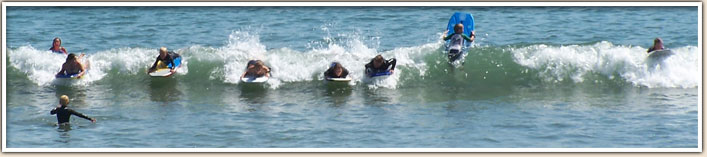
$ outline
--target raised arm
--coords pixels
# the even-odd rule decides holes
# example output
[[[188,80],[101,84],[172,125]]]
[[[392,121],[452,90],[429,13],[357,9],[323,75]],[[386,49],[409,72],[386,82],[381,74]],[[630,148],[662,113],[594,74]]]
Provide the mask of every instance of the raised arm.
[[[391,66],[390,70],[394,70],[396,65],[396,59],[394,58],[392,58],[388,60],[389,65]]]

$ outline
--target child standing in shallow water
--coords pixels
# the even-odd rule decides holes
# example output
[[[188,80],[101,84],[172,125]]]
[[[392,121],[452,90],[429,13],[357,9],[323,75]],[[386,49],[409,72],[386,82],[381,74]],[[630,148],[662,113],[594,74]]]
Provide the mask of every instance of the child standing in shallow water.
[[[58,125],[68,124],[70,120],[70,115],[75,115],[85,119],[89,120],[94,123],[96,122],[95,118],[91,118],[73,110],[67,108],[69,103],[69,97],[63,94],[60,98],[59,105],[50,112],[51,115],[57,114]]]

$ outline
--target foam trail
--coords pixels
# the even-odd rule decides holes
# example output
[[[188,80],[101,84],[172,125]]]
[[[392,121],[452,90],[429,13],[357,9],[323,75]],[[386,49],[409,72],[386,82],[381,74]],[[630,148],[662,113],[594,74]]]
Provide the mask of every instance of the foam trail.
[[[676,55],[669,57],[663,61],[662,66],[651,66],[648,59],[645,48],[628,46],[616,46],[608,42],[604,41],[591,45],[582,45],[550,46],[542,44],[519,48],[513,48],[509,49],[513,54],[515,62],[521,65],[538,71],[537,75],[547,82],[561,82],[568,79],[576,83],[584,82],[588,75],[593,74],[599,74],[611,79],[620,79],[615,77],[617,76],[634,85],[641,86],[645,86],[650,88],[657,87],[673,87],[686,88],[697,87],[700,78],[698,68],[699,63],[697,59],[700,54],[696,47],[690,46],[673,49]]]

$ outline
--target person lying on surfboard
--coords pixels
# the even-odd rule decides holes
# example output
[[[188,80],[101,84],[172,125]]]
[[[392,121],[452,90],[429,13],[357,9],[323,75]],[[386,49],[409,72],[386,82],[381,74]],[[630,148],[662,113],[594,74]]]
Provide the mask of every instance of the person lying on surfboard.
[[[336,62],[333,62],[330,66],[324,73],[325,78],[346,78],[349,73],[347,69],[343,67],[340,63]]]
[[[68,124],[70,121],[70,117],[71,115],[75,115],[85,119],[89,120],[94,123],[96,122],[96,118],[91,118],[82,114],[71,109],[68,109],[67,107],[69,103],[69,97],[65,95],[61,95],[59,101],[60,105],[57,105],[57,107],[51,110],[50,113],[52,115],[56,114],[58,123],[60,125]]]
[[[57,37],[53,39],[53,43],[51,48],[48,50],[50,50],[54,53],[61,53],[66,55],[67,53],[66,49],[65,48],[61,46],[61,39]]]
[[[159,51],[159,55],[157,56],[156,60],[153,64],[151,68],[149,69],[147,73],[149,73],[153,72],[157,70],[157,65],[159,61],[162,61],[165,65],[169,64],[174,65],[178,65],[174,63],[174,59],[175,60],[181,57],[180,55],[176,53],[171,51],[167,51],[167,48],[165,47],[161,47]],[[172,66],[171,68],[170,66],[170,72],[172,72],[172,74],[177,67],[176,66]]]
[[[266,66],[265,65],[263,61],[259,60],[252,60],[248,62],[246,70],[242,75],[241,78],[248,77],[254,77],[256,78],[264,76],[269,77],[270,77],[270,68]]]
[[[445,36],[442,39],[446,41],[451,39],[450,44],[449,42],[448,51],[451,59],[451,56],[456,56],[461,52],[464,45],[463,40],[465,40],[472,43],[475,38],[474,32],[472,30],[471,34],[471,38],[462,33],[464,32],[464,28],[463,24],[460,23],[455,25],[454,30],[454,34],[450,35],[451,36],[446,36],[449,30],[448,30],[444,32]]]
[[[663,42],[661,38],[656,38],[654,41],[654,45],[650,48],[648,49],[647,53],[649,53],[653,51],[662,50],[664,49]]]
[[[79,57],[77,57],[74,53],[70,53],[67,57],[65,63],[64,62],[61,69],[56,75],[56,76],[63,75],[71,75],[78,74],[77,77],[82,77],[85,73],[85,69],[84,65],[80,62]],[[83,54],[80,56],[82,57],[85,55]]]
[[[397,59],[393,58],[389,60],[385,60],[381,55],[377,55],[367,64],[365,66],[365,72],[369,77],[373,76],[377,73],[386,72],[393,73],[396,65],[396,60]]]

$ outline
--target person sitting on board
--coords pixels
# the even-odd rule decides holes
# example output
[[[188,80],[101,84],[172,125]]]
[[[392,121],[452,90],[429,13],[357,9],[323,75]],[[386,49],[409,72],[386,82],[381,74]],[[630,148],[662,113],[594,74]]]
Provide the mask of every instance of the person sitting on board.
[[[378,73],[385,72],[393,73],[396,65],[396,60],[397,59],[393,58],[389,60],[385,60],[381,55],[377,55],[367,64],[365,65],[365,69],[366,75],[370,76],[369,77],[373,76]]]
[[[654,43],[652,47],[648,49],[647,53],[649,53],[653,51],[663,50],[664,49],[663,44],[663,42],[661,38],[656,38],[654,41]]]
[[[266,66],[265,65],[263,61],[259,60],[252,60],[248,62],[246,70],[247,71],[242,74],[241,78],[248,77],[254,77],[256,78],[266,76],[266,77],[270,77],[270,68]]]
[[[75,115],[85,119],[89,120],[94,123],[96,122],[96,118],[91,118],[82,114],[71,109],[68,109],[67,107],[69,103],[69,97],[65,95],[61,95],[60,98],[59,105],[55,108],[50,111],[51,116],[52,115],[56,114],[57,116],[58,124],[61,125],[68,124],[70,120],[70,115]]]
[[[472,43],[475,38],[474,32],[472,30],[471,35],[471,37],[466,36],[464,33],[464,28],[463,24],[460,23],[454,26],[454,34],[450,35],[451,36],[446,36],[449,30],[448,30],[444,32],[445,36],[442,39],[446,41],[451,39],[451,40],[448,46],[448,50],[450,57],[455,56],[461,52],[464,45],[463,41],[461,40],[465,40]]]
[[[159,51],[159,55],[157,56],[156,60],[148,71],[148,74],[157,70],[157,66],[160,61],[162,61],[163,64],[165,64],[165,66],[169,64],[174,65],[176,65],[174,61],[181,57],[180,55],[172,51],[167,51],[167,48],[165,47],[161,47]],[[170,66],[170,72],[173,73],[177,67],[176,66],[172,66],[171,68]]]
[[[346,78],[349,73],[347,69],[343,67],[340,63],[336,62],[333,62],[330,66],[324,73],[325,78]]]
[[[80,62],[79,57],[76,57],[75,53],[70,53],[67,57],[65,63],[64,62],[61,69],[56,75],[56,76],[63,75],[73,75],[77,74],[77,77],[82,77],[85,73],[85,69],[84,65]],[[82,53],[81,57],[85,55],[83,54]]]
[[[53,43],[51,48],[48,50],[50,50],[54,53],[61,53],[66,55],[67,53],[66,49],[65,48],[61,46],[61,39],[57,37],[53,39]]]

